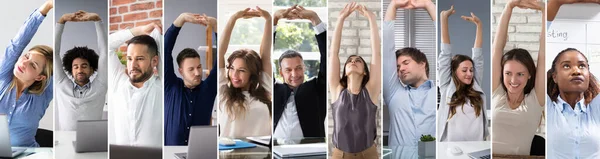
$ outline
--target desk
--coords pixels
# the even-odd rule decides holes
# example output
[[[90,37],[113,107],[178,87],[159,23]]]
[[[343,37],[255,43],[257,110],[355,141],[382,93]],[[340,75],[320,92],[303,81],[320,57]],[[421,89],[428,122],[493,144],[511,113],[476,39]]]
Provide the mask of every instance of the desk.
[[[437,158],[452,159],[469,159],[471,158],[467,155],[470,153],[487,149],[490,149],[491,145],[490,141],[470,141],[466,142],[439,142],[437,145],[437,151],[436,156]],[[462,150],[463,154],[459,156],[452,156],[454,155],[447,153],[447,149],[454,146],[457,146]]]
[[[274,145],[272,146],[287,145],[299,145],[303,144],[320,143],[325,143],[326,139],[322,137],[307,137],[305,138],[283,139],[274,139],[273,141]],[[324,154],[322,155],[308,156],[302,157],[298,157],[284,158],[287,159],[326,159],[328,155]],[[326,146],[323,150],[323,152],[327,152]],[[280,157],[274,154],[274,158],[280,158]]]
[[[256,143],[244,138],[239,140],[250,142],[257,145],[257,146],[253,148],[239,149],[227,150],[219,151],[219,158],[222,159],[234,158],[255,159],[271,159],[272,157],[272,152],[271,147],[265,146],[258,143]]]
[[[15,158],[16,159],[52,159],[53,157],[53,153],[52,148],[41,148],[23,147],[12,147],[12,149],[27,149],[23,153]]]
[[[163,149],[163,159],[176,159],[175,154],[176,153],[187,153],[188,146],[164,146]]]
[[[108,153],[106,152],[95,152],[77,153],[75,152],[73,142],[75,140],[76,132],[74,131],[55,131],[55,142],[56,158],[59,159],[107,159],[108,157]]]

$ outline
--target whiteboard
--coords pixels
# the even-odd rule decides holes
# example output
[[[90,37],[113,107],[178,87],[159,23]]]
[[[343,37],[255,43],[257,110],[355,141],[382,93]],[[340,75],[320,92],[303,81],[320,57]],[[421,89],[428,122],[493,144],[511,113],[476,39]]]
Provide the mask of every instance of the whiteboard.
[[[552,67],[552,62],[558,53],[563,50],[569,48],[574,48],[582,52],[588,59],[591,73],[596,76],[600,76],[600,5],[583,5],[579,4],[577,5],[564,5],[560,10],[556,18],[547,28],[546,41],[546,69],[548,70]]]

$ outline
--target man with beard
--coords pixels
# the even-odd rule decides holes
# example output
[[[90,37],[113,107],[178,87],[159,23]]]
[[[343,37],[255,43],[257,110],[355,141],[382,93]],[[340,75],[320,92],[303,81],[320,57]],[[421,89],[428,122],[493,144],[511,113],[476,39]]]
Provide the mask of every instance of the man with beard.
[[[63,67],[56,67],[56,79],[57,87],[55,104],[56,108],[56,119],[58,122],[57,126],[58,130],[67,131],[76,131],[76,124],[78,120],[97,120],[101,119],[105,102],[105,97],[107,89],[106,40],[106,35],[103,28],[105,27],[97,13],[88,13],[84,11],[79,11],[75,13],[64,14],[60,19],[56,25],[56,32],[55,37],[56,47],[55,59],[61,59],[60,53],[62,33],[66,22],[79,22],[90,21],[94,22],[96,28],[98,48],[100,56],[93,50],[86,47],[75,47],[67,51],[62,60],[57,60],[57,64]],[[92,80],[89,78],[96,72],[96,77]]]
[[[418,49],[409,47],[396,50],[394,41],[394,26],[397,9],[416,9],[421,8],[427,10],[434,23],[436,18],[435,4],[428,0],[413,0],[399,1],[391,0],[384,17],[384,22],[382,23],[383,33],[382,39],[383,43],[382,66],[384,74],[382,75],[383,79],[383,97],[385,104],[388,108],[390,118],[389,135],[388,142],[389,146],[416,146],[421,135],[431,135],[435,137],[436,131],[436,89],[435,82],[428,79],[429,70],[429,66],[426,55]]]
[[[172,52],[174,48],[179,32],[185,23],[205,25],[207,29],[212,29],[212,34],[207,36],[212,36],[212,43],[208,47],[216,46],[216,35],[217,22],[215,18],[204,15],[188,13],[182,13],[165,32],[165,97],[164,106],[165,110],[164,119],[165,145],[187,145],[191,125],[210,125],[214,101],[217,93],[217,67],[213,66],[206,80],[202,81],[202,70],[201,59],[197,51],[192,48],[184,48],[176,57],[179,72],[183,78],[178,78],[174,71]],[[213,64],[217,64],[215,55],[213,59]]]
[[[155,147],[160,148],[163,144],[162,140],[163,112],[162,100],[163,96],[162,82],[159,76],[153,74],[156,67],[158,74],[161,74],[159,52],[159,47],[162,28],[159,23],[151,23],[146,25],[137,27],[130,29],[118,31],[110,35],[108,60],[109,66],[109,71],[108,78],[110,82],[108,86],[109,100],[109,137],[110,144],[149,147]],[[126,42],[127,48],[125,56],[126,60],[126,67],[120,62],[116,52],[119,47]]]

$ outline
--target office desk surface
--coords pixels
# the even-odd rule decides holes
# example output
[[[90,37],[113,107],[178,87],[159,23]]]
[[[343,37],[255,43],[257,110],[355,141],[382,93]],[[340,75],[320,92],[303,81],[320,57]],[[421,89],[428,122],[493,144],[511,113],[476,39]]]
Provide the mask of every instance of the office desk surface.
[[[239,139],[248,142],[250,142],[257,145],[258,146],[253,148],[241,149],[229,150],[219,151],[219,158],[222,159],[232,158],[259,159],[264,159],[266,158],[271,159],[271,150],[269,147],[261,145],[257,143],[252,142],[246,139]],[[163,159],[175,159],[175,153],[187,153],[188,146],[164,146],[163,152]]]
[[[273,139],[274,146],[285,145],[299,145],[303,144],[322,143],[326,143],[326,139],[322,137],[304,137],[306,138],[302,138],[282,139],[276,139],[278,138]],[[288,157],[285,159],[326,159],[328,155],[318,155],[314,156],[294,157]],[[275,154],[273,154],[274,158],[276,159],[281,158]],[[323,151],[326,152],[328,148],[324,148]]]
[[[56,158],[59,159],[107,159],[108,157],[108,153],[106,152],[95,152],[77,153],[75,152],[73,142],[75,140],[76,136],[75,137],[76,133],[75,131],[55,131],[55,144]]]
[[[382,156],[383,154],[383,159],[396,159],[400,158],[423,159],[434,159],[437,157],[428,157],[426,158],[418,155],[418,146],[384,146],[383,148],[384,150]],[[385,153],[387,149],[390,149],[389,153]]]
[[[26,149],[26,151],[22,154],[16,157],[15,159],[52,159],[53,157],[53,152],[52,148],[40,148],[22,147],[12,147],[14,150],[15,148],[22,149]]]
[[[252,143],[257,145],[257,146],[253,148],[239,149],[227,150],[219,151],[219,158],[222,159],[236,158],[255,159],[271,159],[272,157],[272,152],[271,147],[265,146],[258,143],[256,143],[246,139],[240,139],[240,140]]]
[[[469,159],[471,158],[467,155],[470,153],[487,149],[491,149],[491,145],[490,141],[471,141],[467,142],[438,142],[437,145],[437,149],[436,158],[453,159]],[[458,156],[454,156],[448,152],[447,151],[448,147],[449,148],[454,146],[457,146],[462,150],[463,154]]]

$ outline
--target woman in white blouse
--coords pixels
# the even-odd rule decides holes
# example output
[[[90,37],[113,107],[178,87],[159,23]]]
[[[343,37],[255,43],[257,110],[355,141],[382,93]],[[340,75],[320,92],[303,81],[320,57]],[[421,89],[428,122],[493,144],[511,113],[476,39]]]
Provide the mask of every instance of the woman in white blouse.
[[[267,136],[271,135],[271,94],[272,90],[270,57],[271,51],[272,26],[271,15],[266,11],[256,6],[256,9],[247,8],[232,15],[225,28],[221,40],[219,50],[219,73],[220,101],[218,109],[219,116],[220,132],[220,137],[239,138],[254,136]],[[231,34],[236,21],[241,18],[247,19],[254,17],[261,17],[265,18],[265,23],[262,41],[260,47],[260,56],[254,50],[248,49],[241,49],[234,51],[227,59],[227,67],[225,67],[225,54],[228,48]]]
[[[545,29],[541,26],[541,32],[537,68],[529,52],[524,49],[517,48],[504,52],[508,35],[509,22],[514,8],[531,9],[544,11],[543,6],[538,3],[537,0],[514,0],[508,2],[498,21],[498,25],[493,46],[492,65],[492,111],[492,127],[493,132],[492,138],[493,154],[518,155],[530,155],[532,140],[541,121],[544,102],[545,74],[545,68],[544,64],[545,54]],[[541,19],[545,19],[544,14],[541,14]]]
[[[487,121],[485,117],[485,95],[481,88],[480,81],[483,77],[483,59],[481,45],[482,47],[482,24],[478,17],[471,13],[471,16],[461,16],[461,19],[474,23],[477,29],[474,47],[472,50],[473,58],[463,55],[456,55],[452,56],[448,26],[448,17],[456,12],[452,6],[449,10],[445,10],[440,13],[441,21],[441,32],[442,39],[441,52],[438,59],[438,72],[440,80],[440,92],[442,93],[438,118],[438,136],[441,141],[482,141],[488,136],[487,125]]]

